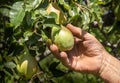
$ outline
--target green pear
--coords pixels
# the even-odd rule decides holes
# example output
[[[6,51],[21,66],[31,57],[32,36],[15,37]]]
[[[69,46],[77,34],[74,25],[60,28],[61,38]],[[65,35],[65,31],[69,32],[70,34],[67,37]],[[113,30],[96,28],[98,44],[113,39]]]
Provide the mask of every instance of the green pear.
[[[22,55],[22,57],[20,59],[18,64],[17,65],[17,69],[20,74],[24,75],[26,79],[30,79],[36,72],[37,74],[38,66],[36,61],[35,58],[30,55]]]
[[[53,27],[52,30],[51,36],[53,41],[58,47],[60,51],[67,51],[72,49],[74,45],[74,38],[70,30],[69,31],[66,27],[62,26],[61,26],[60,30],[58,27]]]

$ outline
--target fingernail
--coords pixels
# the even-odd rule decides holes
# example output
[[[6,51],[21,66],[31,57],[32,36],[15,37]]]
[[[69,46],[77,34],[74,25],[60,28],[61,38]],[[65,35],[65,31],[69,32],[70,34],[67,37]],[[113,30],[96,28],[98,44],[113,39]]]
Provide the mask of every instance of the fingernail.
[[[67,26],[71,26],[71,24],[67,24]]]

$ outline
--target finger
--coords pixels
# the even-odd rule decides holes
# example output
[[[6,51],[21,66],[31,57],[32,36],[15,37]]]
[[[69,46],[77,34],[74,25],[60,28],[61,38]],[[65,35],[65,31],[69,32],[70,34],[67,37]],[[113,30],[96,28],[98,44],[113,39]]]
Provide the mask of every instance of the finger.
[[[74,25],[68,24],[67,23],[67,27],[73,34],[73,35],[81,39],[82,40],[88,40],[92,38],[93,39],[97,39],[95,37],[87,32],[82,30],[81,28],[73,26]]]
[[[68,54],[67,56],[66,52],[63,52],[59,53],[59,51],[56,45],[52,45],[51,44],[50,49],[53,54],[53,56],[54,54],[56,58],[60,59],[63,64],[68,67],[69,67],[69,63]]]
[[[60,57],[59,56],[60,54],[57,46],[53,44],[52,46],[51,44],[49,48],[53,54],[54,56],[55,54],[55,57],[59,59]]]
[[[84,33],[84,31],[82,31],[82,29],[74,26],[70,24],[66,24],[68,25],[66,26],[73,34],[74,35],[79,38],[83,38],[82,37]]]
[[[60,55],[60,59],[63,64],[68,67],[70,66],[70,64],[68,56],[66,52],[61,52]]]
[[[82,42],[82,39],[75,37],[74,36],[74,41],[75,43]]]

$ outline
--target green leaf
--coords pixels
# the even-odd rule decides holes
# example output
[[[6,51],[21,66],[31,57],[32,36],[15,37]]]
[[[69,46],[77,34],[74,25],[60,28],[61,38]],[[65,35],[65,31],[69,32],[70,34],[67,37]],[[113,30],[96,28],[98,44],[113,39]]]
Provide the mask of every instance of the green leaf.
[[[52,27],[56,27],[60,28],[60,25],[54,24],[49,24],[47,23],[43,25],[43,29],[46,29],[47,27],[52,28]]]
[[[47,36],[43,30],[42,33],[42,37],[44,41],[48,41],[49,38]]]
[[[26,41],[30,39],[28,38],[34,33],[30,31],[26,31],[24,34],[24,36]]]
[[[29,11],[36,8],[41,4],[42,0],[25,0],[26,4],[25,2],[26,7],[26,11]]]
[[[26,20],[25,20],[27,24],[29,27],[33,25],[33,21],[34,21],[32,18],[32,12],[27,12],[26,15]]]
[[[59,77],[65,75],[65,72],[64,72],[60,70],[55,68],[59,65],[60,62],[54,62],[50,64],[49,69],[52,73],[54,76],[55,77]]]
[[[86,11],[84,11],[83,14],[83,20],[84,18],[83,24],[88,24],[90,22],[89,13]]]
[[[53,26],[59,27],[59,24],[56,24],[57,19],[55,18],[57,18],[57,14],[53,12],[51,12],[48,16],[47,15],[45,20],[44,18],[44,23],[43,28],[45,29],[47,27],[55,27]]]
[[[96,4],[103,5],[105,5],[105,2],[101,1],[97,1]]]
[[[70,6],[63,0],[59,0],[60,4],[64,6],[65,9],[69,10],[70,8]]]
[[[11,10],[10,11],[10,21],[15,28],[16,29],[21,23],[22,22],[25,15],[25,10],[23,8],[23,2],[21,1],[19,2],[15,2],[13,5]]]
[[[16,66],[16,64],[12,62],[8,62],[4,64],[6,66],[4,67],[11,68],[15,68]]]
[[[68,12],[71,17],[69,20],[71,21],[69,22],[75,22],[80,16],[79,11],[80,11],[78,7],[73,7],[73,8],[68,10]],[[81,20],[80,18],[79,21]]]
[[[0,13],[5,16],[9,17],[9,11],[11,11],[7,8],[0,8]]]
[[[44,24],[56,24],[57,23],[57,19],[55,18],[57,18],[57,14],[53,12],[51,12],[47,17],[44,22]]]

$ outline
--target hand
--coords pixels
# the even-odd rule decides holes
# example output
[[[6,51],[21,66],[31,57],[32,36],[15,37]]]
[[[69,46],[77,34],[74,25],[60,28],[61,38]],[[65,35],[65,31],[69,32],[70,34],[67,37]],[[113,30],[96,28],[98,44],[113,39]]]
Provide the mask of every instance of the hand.
[[[60,60],[61,60],[62,63],[69,68],[75,71],[83,72],[94,73],[98,73],[101,67],[102,63],[103,57],[105,50],[104,48],[98,40],[92,35],[86,32],[81,30],[81,29],[70,24],[68,24],[67,27],[73,34],[75,39],[75,44],[73,49],[69,51],[65,52],[60,52],[57,46],[53,44],[54,45],[50,45],[50,47],[49,47],[51,51],[56,57],[57,58]]]

